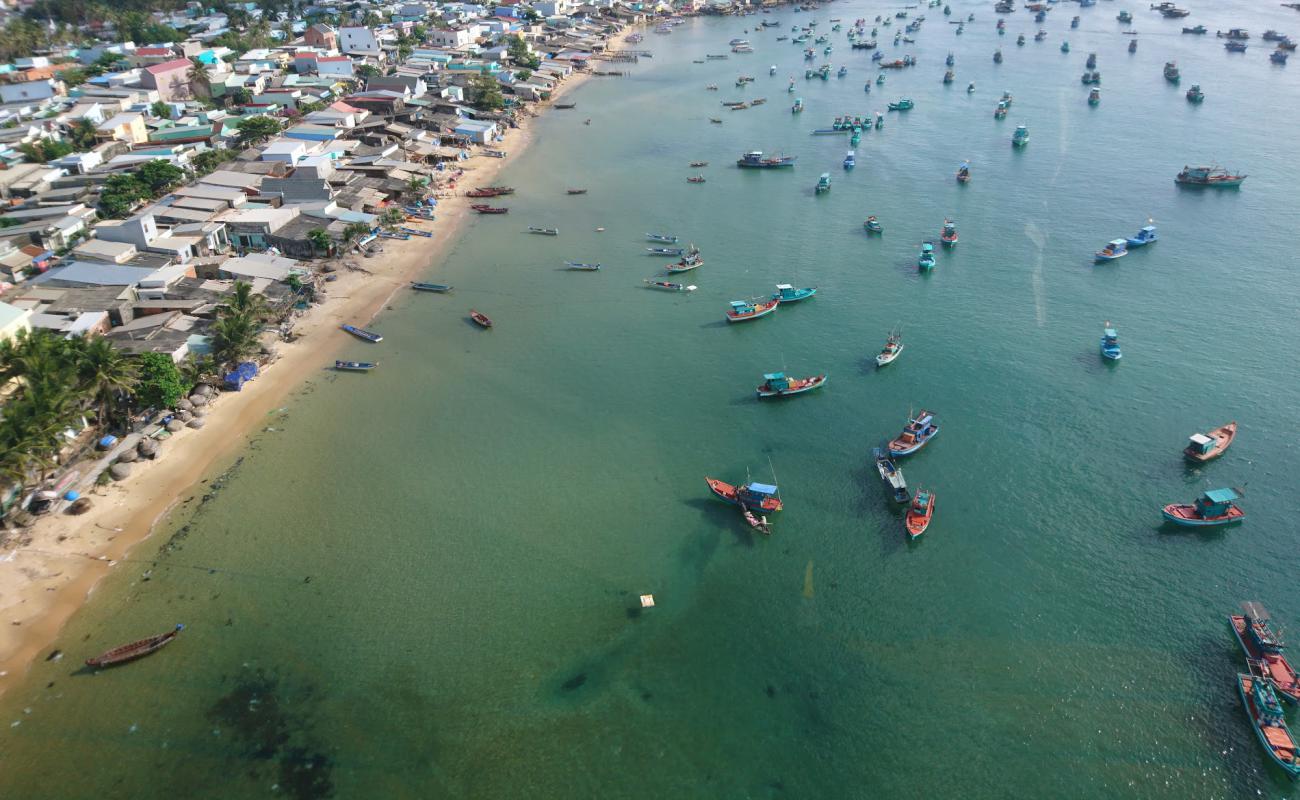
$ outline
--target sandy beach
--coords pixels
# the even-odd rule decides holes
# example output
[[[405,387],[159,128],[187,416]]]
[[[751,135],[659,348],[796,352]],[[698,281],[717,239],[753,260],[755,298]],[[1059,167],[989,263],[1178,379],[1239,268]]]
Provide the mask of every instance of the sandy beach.
[[[202,493],[202,479],[233,458],[268,416],[311,377],[319,374],[349,340],[338,328],[343,322],[366,326],[380,314],[394,294],[439,263],[463,233],[473,200],[463,197],[465,189],[491,184],[500,171],[526,151],[533,137],[526,120],[518,128],[510,129],[495,147],[507,151],[507,158],[473,157],[460,165],[464,172],[454,190],[439,197],[436,223],[413,223],[435,236],[385,241],[383,256],[355,260],[358,270],[340,270],[338,280],[326,285],[327,298],[295,321],[296,340],[275,345],[276,361],[239,393],[223,393],[200,429],[186,429],[165,443],[157,460],[137,462],[130,477],[92,492],[93,509],[80,517],[61,514],[43,518],[14,538],[0,552],[0,695],[20,680],[29,664],[48,650],[66,622],[89,597],[97,584],[151,534],[172,508],[186,504]],[[589,74],[573,74],[559,88],[551,102],[587,81]]]

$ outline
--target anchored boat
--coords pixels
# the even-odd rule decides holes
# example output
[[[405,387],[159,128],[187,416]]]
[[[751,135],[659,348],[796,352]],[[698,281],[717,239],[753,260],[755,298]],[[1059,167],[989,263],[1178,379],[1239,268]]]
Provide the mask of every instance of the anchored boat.
[[[931,521],[934,513],[935,499],[933,492],[919,487],[905,518],[905,524],[909,539],[915,539],[924,533]]]
[[[687,285],[673,282],[647,279],[642,280],[648,287],[658,289],[681,292],[684,291],[693,291],[698,288],[694,285]]]
[[[877,355],[875,359],[878,367],[882,367],[891,363],[898,358],[903,350],[904,346],[901,339],[901,331],[893,331],[888,336],[887,341],[880,354]]]
[[[765,513],[780,511],[783,507],[777,486],[751,482],[737,487],[717,479],[706,477],[706,483],[717,498],[745,509],[755,509]]]
[[[1100,262],[1111,261],[1126,256],[1128,253],[1126,239],[1117,239],[1109,242],[1102,250],[1095,253],[1095,261]]]
[[[382,342],[383,338],[381,335],[347,324],[340,325],[342,330],[368,342],[375,343]]]
[[[1187,458],[1200,463],[1204,463],[1219,457],[1224,453],[1234,440],[1238,429],[1237,423],[1233,421],[1211,431],[1207,434],[1195,433],[1190,437],[1188,446],[1183,451]]]
[[[922,409],[915,417],[911,418],[899,436],[889,442],[888,451],[891,456],[899,456],[910,455],[918,451],[939,433],[939,427],[935,423],[933,414]]]
[[[726,318],[729,323],[748,321],[766,316],[774,312],[780,303],[774,299],[764,303],[759,303],[752,301],[731,301],[730,310],[726,312]]]
[[[1193,527],[1215,526],[1235,523],[1243,521],[1246,514],[1232,502],[1240,498],[1239,492],[1231,488],[1207,490],[1192,504],[1170,504],[1165,506],[1162,512],[1165,519],[1180,526]]]
[[[377,363],[369,362],[335,360],[334,365],[334,369],[341,371],[372,371],[377,365]]]
[[[1018,125],[1013,135],[1012,140],[1013,146],[1022,147],[1028,144],[1029,140],[1029,133],[1026,125]]]
[[[448,285],[431,283],[413,282],[410,285],[413,290],[420,291],[438,293],[446,293],[452,290],[453,286]]]
[[[1300,760],[1297,756],[1297,743],[1286,725],[1282,707],[1269,683],[1251,675],[1237,674],[1239,692],[1250,722],[1259,740],[1274,761],[1294,780],[1300,777]]]
[[[882,225],[875,216],[870,216],[864,221],[863,226],[868,233],[883,233],[883,227]]]
[[[826,374],[805,378],[789,378],[782,372],[764,374],[764,383],[757,387],[756,392],[759,398],[781,397],[801,393],[819,388],[825,384],[828,378]]]
[[[894,501],[900,503],[907,503],[911,497],[901,470],[882,448],[877,447],[872,450],[878,472],[882,480],[888,488]]]
[[[552,236],[558,236],[558,230],[553,228],[546,228],[532,227],[530,226],[526,231],[533,234]]]
[[[1271,627],[1269,613],[1260,603],[1252,601],[1241,602],[1242,615],[1229,615],[1230,624],[1238,642],[1252,667],[1251,672],[1269,681],[1285,700],[1294,704],[1300,702],[1300,681],[1284,654],[1285,646],[1279,633]]]
[[[1176,183],[1185,185],[1202,186],[1221,188],[1232,188],[1239,187],[1246,178],[1246,175],[1235,175],[1217,166],[1199,166],[1195,167],[1185,166],[1175,179]]]
[[[493,321],[484,314],[473,309],[470,309],[469,314],[472,321],[482,327],[482,328],[489,329],[493,327]]]
[[[956,180],[960,183],[966,183],[970,181],[971,175],[968,162],[964,162],[960,165],[956,175]]]
[[[792,167],[797,157],[793,156],[763,157],[763,151],[750,151],[741,157],[737,162],[737,166],[744,168],[777,168]]]
[[[819,177],[817,185],[815,187],[815,194],[822,194],[830,191],[831,186],[829,173],[822,173]]]
[[[1121,348],[1118,342],[1118,337],[1116,329],[1110,326],[1109,320],[1107,321],[1104,328],[1103,335],[1101,339],[1101,352],[1102,356],[1110,360],[1120,360],[1122,356]]]
[[[776,286],[777,292],[771,296],[780,303],[790,303],[800,301],[814,296],[817,291],[816,287],[803,288],[797,289],[789,284],[780,284]]]
[[[933,268],[936,262],[933,243],[928,240],[922,244],[921,252],[918,258],[918,267],[922,270],[928,270]]]
[[[600,263],[583,263],[579,262],[565,261],[566,266],[571,270],[582,271],[599,271],[602,266]]]
[[[941,233],[941,243],[947,247],[953,247],[957,245],[959,241],[958,233],[954,222],[949,219],[945,219]]]
[[[1126,240],[1129,248],[1144,246],[1155,242],[1159,239],[1155,225],[1147,225],[1140,229],[1138,233]]]

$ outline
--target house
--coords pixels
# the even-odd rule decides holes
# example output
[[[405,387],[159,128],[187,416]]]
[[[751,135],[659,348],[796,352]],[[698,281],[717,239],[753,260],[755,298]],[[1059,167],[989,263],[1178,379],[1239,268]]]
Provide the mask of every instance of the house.
[[[354,76],[355,64],[349,56],[325,56],[315,59],[315,71],[318,75],[350,78]]]
[[[138,112],[124,112],[113,116],[96,126],[96,138],[102,141],[118,140],[133,144],[148,142],[148,130],[145,124],[143,115]]]
[[[453,132],[458,136],[462,136],[478,144],[486,144],[496,139],[500,130],[494,122],[475,120],[465,120],[456,125]]]
[[[217,218],[226,224],[232,244],[242,249],[263,250],[268,246],[267,237],[279,230],[299,216],[300,210],[293,206],[279,208],[261,207],[227,211]]]
[[[102,222],[95,227],[96,236],[103,240],[134,245],[138,251],[166,255],[171,262],[184,263],[197,255],[203,243],[202,237],[191,235],[178,235],[170,228],[159,229],[154,214],[146,212],[126,220]]]
[[[21,81],[0,83],[0,101],[6,104],[13,103],[25,103],[48,99],[62,93],[61,88],[63,84],[51,78],[41,80]]]
[[[322,23],[316,23],[307,28],[303,37],[305,43],[310,46],[328,51],[337,51],[339,47],[339,36],[333,27]]]
[[[423,79],[417,76],[396,75],[385,77],[376,77],[368,80],[366,86],[367,91],[376,91],[385,90],[401,92],[406,99],[421,97],[426,93],[427,87]]]
[[[298,262],[293,259],[262,253],[253,253],[243,256],[230,258],[220,264],[217,269],[219,278],[245,281],[250,283],[258,279],[285,282]]]
[[[460,49],[469,45],[474,40],[470,31],[464,28],[448,28],[429,30],[428,41],[435,46],[452,49]]]
[[[14,338],[24,331],[30,331],[32,312],[31,308],[22,308],[0,301],[0,342]]]
[[[141,74],[141,86],[157,90],[160,99],[165,102],[176,100],[192,100],[193,94],[189,83],[188,72],[194,65],[187,59],[181,58],[166,61],[146,67]]]
[[[307,156],[308,143],[300,140],[281,138],[266,145],[261,152],[260,160],[267,161],[283,161],[292,166]]]
[[[343,27],[338,30],[339,39],[338,48],[343,54],[378,55],[382,49],[374,32],[368,27]]]

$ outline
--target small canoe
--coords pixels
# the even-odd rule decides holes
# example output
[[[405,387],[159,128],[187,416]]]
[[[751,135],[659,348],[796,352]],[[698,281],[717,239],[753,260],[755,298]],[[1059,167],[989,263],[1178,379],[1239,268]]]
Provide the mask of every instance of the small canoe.
[[[1221,456],[1232,443],[1237,433],[1237,423],[1233,421],[1211,431],[1207,434],[1194,434],[1190,439],[1189,445],[1183,451],[1187,458],[1197,462],[1204,463]]]
[[[383,342],[383,336],[348,324],[344,324],[340,326],[342,330],[368,342],[375,343]]]
[[[185,626],[178,623],[173,630],[112,649],[98,656],[86,660],[86,665],[92,667],[107,667],[131,661],[153,653],[165,646],[178,636]]]
[[[446,293],[452,290],[453,286],[433,283],[413,282],[410,284],[412,289],[419,291],[438,293]]]
[[[334,369],[342,371],[369,371],[374,369],[378,363],[370,362],[347,361],[337,360],[334,363]]]
[[[587,193],[589,191],[585,188],[570,188],[565,191],[569,195],[582,195]]]
[[[493,321],[485,315],[473,309],[472,308],[469,312],[471,320],[485,329],[493,327]]]
[[[933,492],[919,488],[905,517],[905,526],[910,539],[915,539],[925,532],[933,517],[935,505],[935,497]]]
[[[532,227],[530,226],[527,232],[534,234],[553,236],[558,236],[558,230],[553,228],[546,228]]]

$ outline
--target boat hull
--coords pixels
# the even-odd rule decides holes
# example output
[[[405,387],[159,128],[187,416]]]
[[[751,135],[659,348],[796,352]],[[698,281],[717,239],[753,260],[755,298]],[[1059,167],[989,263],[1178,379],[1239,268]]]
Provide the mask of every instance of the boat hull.
[[[774,300],[766,304],[757,307],[751,312],[738,314],[733,312],[727,312],[726,318],[729,323],[736,323],[748,321],[764,317],[774,312],[780,303]]]
[[[1277,750],[1261,724],[1259,712],[1251,695],[1252,682],[1258,679],[1253,676],[1238,674],[1237,678],[1239,693],[1246,711],[1250,723],[1256,734],[1258,740],[1274,762],[1285,771],[1288,776],[1294,781],[1300,778],[1300,765],[1293,760],[1289,762],[1280,757]],[[1286,738],[1291,739],[1292,745],[1292,752],[1294,753],[1294,740],[1289,731],[1284,728],[1280,729],[1274,728],[1272,730],[1284,731]]]
[[[1294,670],[1283,655],[1276,653],[1267,653],[1261,650],[1250,637],[1247,631],[1248,623],[1244,615],[1229,615],[1230,626],[1247,659],[1263,662],[1268,672],[1268,679],[1282,699],[1293,704],[1300,704],[1300,683]]]
[[[888,451],[891,456],[904,456],[914,454],[924,447],[939,433],[940,429],[935,427],[932,432],[912,443],[903,443],[896,439],[890,442]]]
[[[738,493],[741,487],[737,487],[720,480],[706,477],[705,480],[711,491],[718,499],[733,505],[742,506]],[[748,507],[757,509],[764,512],[773,512],[782,510],[782,504],[777,497],[765,497],[760,504]]]
[[[1195,516],[1195,506],[1188,504],[1170,504],[1163,507],[1162,514],[1167,521],[1180,526],[1189,527],[1211,527],[1238,523],[1244,520],[1246,514],[1235,506],[1230,507],[1224,515],[1218,517],[1206,518]]]

